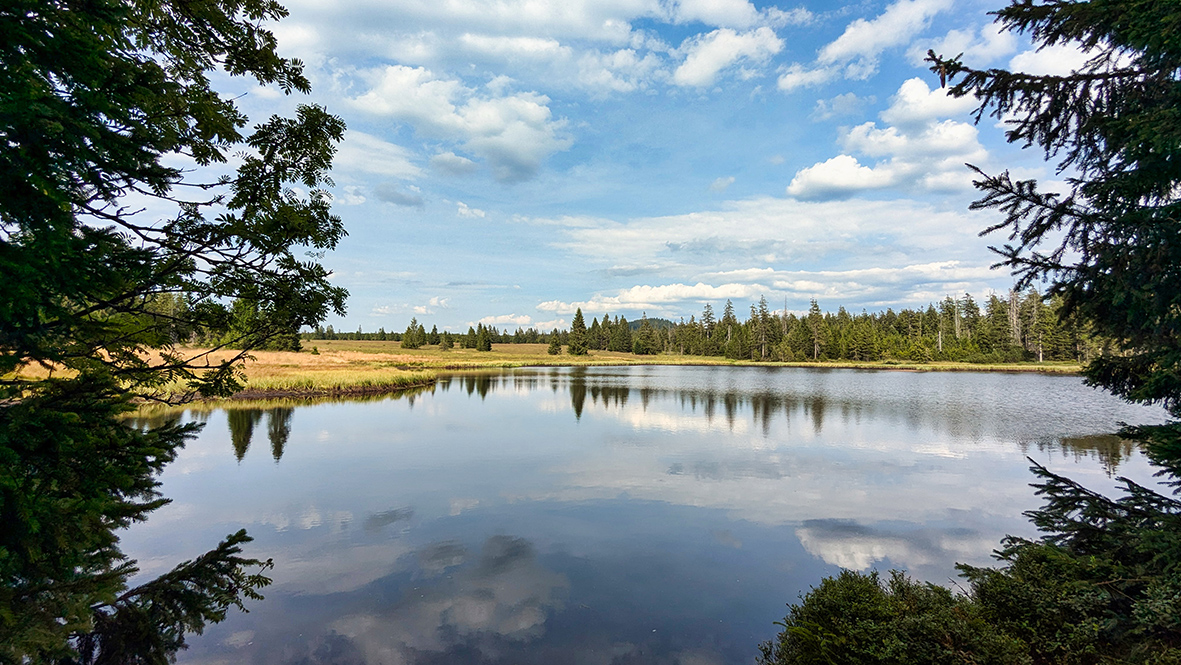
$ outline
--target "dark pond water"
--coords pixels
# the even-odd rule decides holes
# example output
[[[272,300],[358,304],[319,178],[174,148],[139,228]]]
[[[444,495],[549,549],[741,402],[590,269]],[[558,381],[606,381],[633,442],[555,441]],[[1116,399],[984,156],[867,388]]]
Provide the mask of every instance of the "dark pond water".
[[[1139,452],[1109,435],[1120,422],[1159,422],[1163,412],[1124,404],[1069,377],[1008,374],[871,372],[774,368],[633,367],[528,369],[446,378],[430,391],[372,400],[185,414],[209,423],[164,475],[164,491],[174,502],[125,534],[124,546],[153,575],[210,548],[223,536],[245,526],[256,539],[249,552],[277,563],[266,600],[193,639],[181,662],[394,664],[405,663],[751,663],[759,642],[772,637],[787,602],[841,567],[859,569],[900,567],[923,579],[949,585],[956,561],[984,564],[1004,533],[1033,535],[1020,513],[1038,504],[1029,486],[1026,455],[1103,490],[1114,486],[1114,474],[1149,481],[1152,472]]]

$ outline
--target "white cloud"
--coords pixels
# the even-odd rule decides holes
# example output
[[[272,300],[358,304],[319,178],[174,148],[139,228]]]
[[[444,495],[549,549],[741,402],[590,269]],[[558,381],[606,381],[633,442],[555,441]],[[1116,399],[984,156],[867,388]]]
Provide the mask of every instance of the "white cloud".
[[[494,2],[469,2],[426,0],[361,0],[340,4],[325,3],[314,0],[294,0],[286,4],[293,16],[280,25],[303,31],[302,42],[322,44],[330,40],[344,46],[375,51],[387,49],[401,41],[404,34],[417,34],[429,28],[445,34],[492,32],[507,35],[532,35],[561,39],[573,38],[621,44],[627,42],[632,32],[630,22],[638,18],[658,18],[665,13],[656,0],[565,0],[561,2],[540,2],[536,0],[505,0]],[[335,29],[325,28],[330,23]]]
[[[713,27],[749,28],[758,25],[781,26],[792,24],[801,25],[811,21],[814,17],[807,9],[800,7],[786,11],[771,6],[759,11],[749,0],[674,0],[669,7],[670,19],[676,23],[684,23],[699,22]]]
[[[740,33],[728,28],[722,28],[706,34],[687,39],[680,48],[687,54],[685,60],[673,73],[673,80],[676,85],[698,87],[712,85],[720,72],[741,61],[757,64],[763,63],[783,49],[784,44],[770,28],[764,26],[752,31]]]
[[[803,87],[813,87],[828,82],[836,76],[837,70],[831,67],[817,67],[809,68],[797,63],[793,63],[782,72],[777,81],[778,89],[788,92]]]
[[[885,168],[877,169],[861,165],[856,158],[848,155],[839,155],[828,160],[800,170],[796,174],[787,188],[787,194],[805,200],[822,200],[841,197],[861,191],[884,188],[896,184],[897,180],[896,174]]]
[[[887,49],[908,45],[918,33],[926,28],[934,15],[949,8],[954,0],[897,0],[873,19],[858,19],[849,24],[840,37],[821,48],[814,64],[808,66],[795,62],[785,69],[778,81],[779,90],[788,91],[821,84],[841,75],[846,78],[860,80],[868,78],[877,72],[880,55]]]
[[[531,317],[527,315],[508,314],[510,315],[501,315],[487,316],[479,319],[478,323],[486,325],[502,325],[525,326],[530,325],[532,321]]]
[[[785,297],[794,303],[806,303],[809,298],[835,299],[845,303],[861,303],[866,306],[887,306],[931,302],[947,295],[970,291],[981,294],[994,273],[987,264],[969,264],[953,260],[897,266],[839,270],[779,270],[771,268],[751,268],[702,274],[703,278],[716,282],[717,286],[704,282],[693,284],[638,285],[611,293],[596,293],[589,300],[571,302],[552,300],[539,303],[536,308],[541,311],[571,314],[580,308],[586,313],[641,312],[676,316],[694,308],[686,305],[731,300],[739,304],[751,302],[764,295],[773,302]]]
[[[610,286],[624,291],[600,290],[595,297],[564,298],[545,307],[555,311],[569,310],[583,299],[589,307],[614,308],[626,305],[674,315],[672,302],[657,310],[661,294],[684,293],[685,286],[735,284],[749,288],[755,299],[764,291],[769,299],[829,293],[831,288],[855,288],[858,299],[840,297],[846,304],[911,302],[913,293],[964,288],[976,293],[994,286],[993,280],[1005,279],[987,269],[987,242],[976,235],[988,222],[957,202],[945,208],[904,198],[881,201],[854,198],[838,201],[765,197],[725,203],[714,209],[676,215],[618,220],[596,218],[564,219],[553,223],[553,247],[602,270]],[[660,275],[650,286],[680,284],[655,293],[626,290],[641,279],[656,279],[636,275]],[[892,273],[848,273],[870,265]],[[916,269],[937,259],[958,264]],[[643,266],[643,270],[612,270],[616,266]],[[764,272],[749,272],[753,265]],[[792,271],[776,270],[791,265]]]
[[[942,38],[935,41],[933,45],[915,45],[911,50],[910,59],[916,66],[925,67],[924,61],[928,49],[933,50],[939,55],[951,57],[962,53],[965,62],[974,67],[982,67],[1014,52],[1017,47],[1017,36],[1010,31],[1002,30],[997,23],[989,23],[976,30],[951,30]]]
[[[459,37],[459,42],[467,48],[486,54],[509,58],[550,59],[563,55],[568,56],[570,51],[569,47],[564,47],[556,40],[551,38],[512,36],[495,36],[466,33]]]
[[[823,121],[835,118],[855,115],[860,113],[865,106],[876,102],[876,98],[872,96],[864,98],[858,96],[854,93],[850,92],[838,95],[828,100],[821,99],[817,100],[815,108],[809,117],[814,121]]]
[[[557,329],[565,329],[570,323],[564,318],[559,317],[551,320],[536,322],[531,326],[540,332],[548,332]]]
[[[680,24],[696,21],[712,26],[745,28],[754,25],[760,18],[760,12],[747,0],[677,0],[672,7],[673,19]]]
[[[436,296],[429,299],[429,305],[432,307],[449,308],[449,298]]]
[[[595,51],[589,51],[580,57],[577,64],[578,71],[577,78],[581,85],[595,92],[603,91],[628,92],[647,88],[650,81],[661,76],[667,76],[663,69],[663,60],[652,52],[641,56],[636,50],[628,48],[606,53]]]
[[[830,65],[855,63],[851,78],[862,78],[876,70],[878,56],[888,48],[908,44],[917,33],[927,27],[931,18],[938,13],[951,7],[951,0],[897,0],[880,15],[870,20],[858,19],[849,25],[841,36],[821,49],[818,58],[819,62]]]
[[[361,193],[361,188],[357,186],[344,186],[340,192],[337,192],[332,195],[333,203],[338,205],[351,206],[363,204],[366,200],[365,196]]]
[[[977,129],[971,123],[939,119],[944,117],[962,115],[974,106],[973,99],[949,97],[944,89],[931,89],[922,79],[914,78],[904,82],[880,117],[890,125],[882,128],[872,121],[845,130],[840,142],[846,153],[798,171],[786,189],[788,194],[800,199],[817,200],[846,197],[859,192],[892,188],[907,190],[949,191],[969,189],[971,185],[971,175],[964,163],[983,164],[988,158],[988,153],[979,142]],[[864,165],[852,154],[860,154],[878,160],[873,166]]]
[[[1009,61],[1009,70],[1035,75],[1065,76],[1084,68],[1089,58],[1085,52],[1072,43],[1044,47],[1038,50],[1028,50],[1017,54]]]
[[[422,207],[424,204],[424,200],[420,193],[416,189],[409,191],[404,191],[393,183],[382,183],[374,188],[374,193],[379,200],[401,206],[412,207]]]
[[[475,162],[465,157],[457,155],[453,152],[443,152],[432,157],[430,161],[432,168],[448,175],[465,175],[475,172],[478,167]]]
[[[964,117],[976,106],[976,101],[970,97],[955,98],[947,94],[945,89],[937,88],[932,89],[922,78],[913,78],[904,82],[891,100],[891,106],[881,113],[882,120],[891,124],[910,128],[922,125],[932,120],[957,116]]]
[[[735,177],[731,176],[726,177],[720,177],[714,180],[709,186],[709,190],[713,192],[723,192],[727,190],[731,184],[735,183]]]
[[[487,215],[484,210],[470,207],[466,204],[462,202],[457,202],[457,215],[461,217],[470,218],[483,218]]]
[[[668,305],[676,305],[686,301],[699,302],[751,298],[768,291],[767,287],[756,284],[743,284],[733,283],[714,286],[699,282],[691,285],[677,283],[657,286],[641,285],[621,290],[614,295],[597,294],[587,301],[575,302],[565,302],[557,300],[545,301],[537,305],[537,310],[567,314],[574,313],[578,308],[585,312],[640,311],[663,312],[670,309]]]
[[[566,121],[554,119],[548,106],[550,99],[533,91],[499,96],[484,96],[455,79],[440,78],[425,68],[394,65],[370,73],[371,87],[367,92],[350,100],[357,108],[375,115],[389,116],[412,125],[422,134],[460,143],[469,151],[487,161],[497,179],[507,183],[531,178],[547,157],[570,146],[572,141],[562,134]]]
[[[372,135],[349,129],[339,147],[333,162],[335,172],[373,174],[408,179],[420,177],[423,172],[411,162],[411,152],[405,148],[385,141]]]

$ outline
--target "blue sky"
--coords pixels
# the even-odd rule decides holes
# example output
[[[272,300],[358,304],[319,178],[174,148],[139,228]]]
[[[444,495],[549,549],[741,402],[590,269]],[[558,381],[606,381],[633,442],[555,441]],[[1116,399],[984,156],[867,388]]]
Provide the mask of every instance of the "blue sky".
[[[287,0],[290,17],[274,26],[282,54],[303,59],[314,88],[311,98],[288,97],[238,81],[225,84],[255,121],[312,100],[345,119],[350,129],[336,159],[334,205],[350,236],[323,260],[350,294],[348,316],[326,321],[341,329],[402,330],[411,318],[455,330],[481,321],[501,327],[565,327],[577,306],[589,315],[686,317],[731,298],[741,313],[762,295],[775,307],[801,311],[814,296],[825,309],[877,310],[925,304],[949,294],[1006,289],[1012,280],[986,248],[1005,239],[977,235],[995,216],[967,211],[974,192],[965,162],[1051,183],[1059,176],[1034,153],[1007,145],[995,118],[971,123],[972,101],[948,99],[921,61],[928,48],[963,58],[974,67],[998,66],[1039,73],[1066,71],[1082,63],[1081,54],[1066,48],[1034,52],[1023,37],[997,33],[987,13],[999,4],[972,0],[910,0],[776,5],[742,0]]]

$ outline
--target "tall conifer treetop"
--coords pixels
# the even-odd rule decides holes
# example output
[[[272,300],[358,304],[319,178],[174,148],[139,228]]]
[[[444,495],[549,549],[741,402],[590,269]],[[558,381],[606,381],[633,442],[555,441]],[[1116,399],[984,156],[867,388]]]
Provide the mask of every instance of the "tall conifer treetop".
[[[1002,28],[1028,34],[1039,49],[1061,44],[1086,50],[1090,58],[1085,67],[1064,76],[1040,76],[994,69],[981,71],[929,51],[932,68],[952,95],[978,98],[977,120],[989,113],[1008,124],[1007,140],[1042,150],[1066,176],[1069,190],[1063,195],[1042,191],[1035,181],[982,173],[975,185],[985,194],[972,208],[1000,211],[1002,219],[984,233],[1007,232],[1008,243],[995,249],[1024,284],[1049,280],[1052,297],[1119,345],[1116,352],[1097,357],[1085,370],[1089,381],[1131,401],[1164,404],[1174,417],[1181,415],[1181,39],[1181,2],[1152,0],[1017,0],[995,14]],[[1046,505],[1027,514],[1043,535],[1036,540],[1007,536],[998,555],[1002,568],[959,567],[970,582],[970,601],[953,613],[911,600],[924,588],[899,577],[890,582],[892,599],[871,610],[856,587],[879,580],[850,574],[825,582],[790,611],[778,640],[763,645],[762,663],[811,663],[827,654],[885,654],[902,662],[1181,663],[1181,500],[1123,478],[1120,497],[1110,498],[1035,464],[1036,486]],[[1181,422],[1127,429],[1124,434],[1141,439],[1167,484],[1181,485]],[[1033,336],[1039,355],[1049,338],[1039,298],[1025,318],[1015,290],[1009,304],[1012,337]],[[904,649],[922,648],[917,655],[896,649],[898,634],[924,623],[934,627],[900,643]],[[947,335],[946,319],[932,309],[921,323]]]
[[[586,355],[588,352],[587,328],[580,308],[578,308],[573,319],[569,336],[569,343],[567,349],[567,353],[571,355]]]
[[[1087,66],[1067,76],[1037,76],[1001,70],[979,70],[929,52],[934,70],[957,97],[971,95],[979,99],[978,120],[986,114],[1005,120],[1008,141],[1038,148],[1057,163],[1070,188],[1064,195],[1043,191],[1034,180],[1014,180],[1008,172],[981,176],[975,185],[985,194],[972,208],[999,210],[1002,220],[984,232],[1007,232],[1009,242],[994,249],[1025,284],[1049,279],[1052,294],[1062,294],[1067,309],[1082,314],[1103,334],[1119,340],[1124,351],[1095,361],[1087,371],[1091,381],[1133,401],[1162,402],[1175,414],[1181,414],[1181,305],[1181,142],[1181,11],[1176,3],[1147,0],[1100,0],[1015,3],[995,13],[1002,28],[1028,34],[1041,48],[1067,44],[1087,50]]]

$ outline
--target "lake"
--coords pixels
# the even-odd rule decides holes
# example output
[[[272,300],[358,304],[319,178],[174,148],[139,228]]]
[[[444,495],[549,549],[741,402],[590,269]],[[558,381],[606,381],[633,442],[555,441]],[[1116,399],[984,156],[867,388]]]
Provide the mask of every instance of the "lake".
[[[208,423],[165,472],[163,490],[174,502],[124,534],[123,547],[152,575],[211,548],[227,534],[245,527],[255,539],[247,553],[276,562],[266,600],[191,639],[183,663],[605,663],[715,664],[752,662],[758,642],[773,637],[789,602],[838,569],[907,569],[913,576],[948,586],[959,562],[985,564],[1004,534],[1035,535],[1021,513],[1037,506],[1026,456],[1106,492],[1119,474],[1150,483],[1152,469],[1134,447],[1109,435],[1119,422],[1162,422],[1164,410],[1125,404],[1070,377],[1031,374],[907,372],[774,368],[636,366],[632,367],[530,368],[443,377],[433,389],[373,399],[188,412],[181,417]]]

